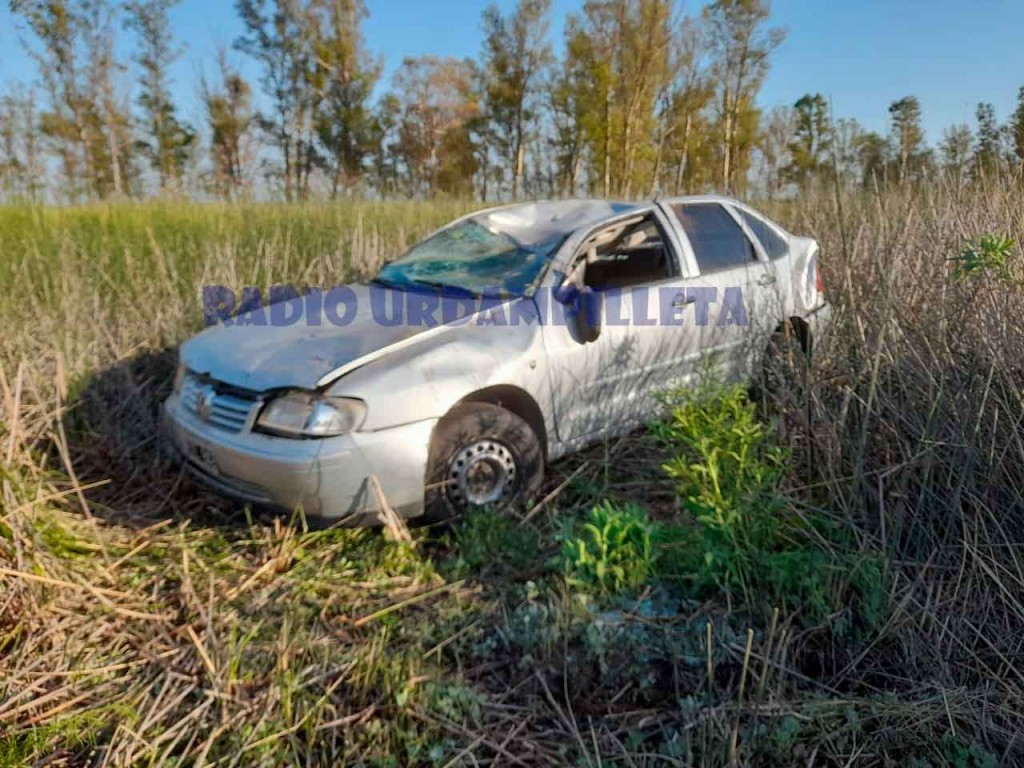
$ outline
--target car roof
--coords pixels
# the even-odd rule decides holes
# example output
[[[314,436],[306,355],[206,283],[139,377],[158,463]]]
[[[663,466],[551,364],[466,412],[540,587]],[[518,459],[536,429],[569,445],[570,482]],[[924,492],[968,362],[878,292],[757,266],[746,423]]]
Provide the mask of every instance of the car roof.
[[[593,199],[572,199],[570,200],[550,201],[546,200],[505,206],[486,210],[471,214],[468,218],[492,230],[508,234],[524,245],[534,245],[560,236],[564,236],[612,217],[645,207],[645,204]]]
[[[556,237],[565,236],[597,224],[606,219],[636,211],[648,209],[658,200],[650,202],[632,202],[598,199],[570,199],[566,200],[545,200],[515,204],[479,211],[466,217],[491,230],[508,234],[524,245],[535,245]],[[695,195],[668,198],[659,201],[669,203],[701,203],[716,202],[730,204],[738,204],[734,199],[718,195]]]

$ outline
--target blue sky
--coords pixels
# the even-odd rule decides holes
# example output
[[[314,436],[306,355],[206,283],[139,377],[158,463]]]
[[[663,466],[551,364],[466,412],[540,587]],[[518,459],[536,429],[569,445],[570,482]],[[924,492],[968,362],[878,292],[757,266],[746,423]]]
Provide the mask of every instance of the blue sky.
[[[836,115],[855,117],[871,130],[886,130],[888,103],[911,93],[921,98],[928,141],[937,143],[944,127],[955,122],[971,121],[978,101],[994,102],[1000,121],[1008,117],[1024,77],[1024,3],[1019,0],[773,0],[774,23],[788,28],[788,40],[777,54],[761,96],[761,105],[791,104],[806,92],[821,92],[832,98]],[[487,0],[367,0],[371,14],[364,29],[369,46],[384,56],[388,73],[405,57],[424,54],[476,56],[481,38],[480,16]],[[187,116],[197,119],[195,88],[202,70],[211,71],[216,45],[228,46],[240,31],[231,0],[185,0],[173,11],[172,22],[187,51],[174,69],[175,85]],[[14,21],[5,3],[0,4],[0,90],[11,80],[34,81],[33,67],[22,49]],[[583,0],[555,0],[554,39],[560,41],[564,16],[580,7]],[[253,72],[239,53],[232,58],[249,74]],[[501,8],[512,8],[516,0],[498,0]]]

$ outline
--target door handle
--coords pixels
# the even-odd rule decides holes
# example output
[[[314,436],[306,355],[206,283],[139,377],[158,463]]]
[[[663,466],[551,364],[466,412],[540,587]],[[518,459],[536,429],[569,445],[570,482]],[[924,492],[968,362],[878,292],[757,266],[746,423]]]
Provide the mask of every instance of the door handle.
[[[757,281],[758,286],[767,286],[772,284],[776,282],[776,279],[774,275],[768,274],[763,274]]]
[[[684,292],[681,292],[674,297],[672,301],[672,306],[678,308],[683,307],[696,302],[696,296],[690,295]]]

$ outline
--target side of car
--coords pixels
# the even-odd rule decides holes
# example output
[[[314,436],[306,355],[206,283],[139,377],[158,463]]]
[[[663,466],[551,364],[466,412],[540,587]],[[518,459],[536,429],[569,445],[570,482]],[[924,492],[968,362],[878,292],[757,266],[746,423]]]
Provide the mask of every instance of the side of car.
[[[573,235],[560,250],[538,288],[537,301],[549,301],[552,293],[602,294],[607,299],[597,321],[578,311],[580,322],[546,323],[538,329],[543,350],[537,363],[548,385],[516,397],[508,390],[505,401],[483,401],[471,396],[440,421],[428,468],[427,510],[450,511],[451,502],[492,503],[539,487],[544,457],[552,459],[633,429],[658,415],[658,393],[689,384],[709,369],[724,380],[750,379],[774,335],[797,324],[809,352],[810,334],[804,316],[809,308],[794,300],[796,273],[792,248],[817,254],[814,241],[795,238],[751,209],[726,199],[710,197],[670,200],[634,209]],[[536,434],[541,415],[546,416],[543,436]],[[534,398],[544,398],[536,410],[527,403]],[[480,479],[477,493],[465,480]],[[476,464],[490,464],[484,472],[474,469],[474,456]]]
[[[753,374],[771,336],[788,322],[803,323],[803,309],[794,305],[791,236],[752,210],[723,197],[669,199],[606,222],[575,237],[556,259],[548,279],[549,289],[564,280],[582,291],[613,291],[617,323],[589,330],[591,338],[581,338],[579,328],[550,326],[543,329],[557,441],[548,450],[557,456],[648,421],[657,411],[657,393],[691,383],[695,377],[709,370],[724,380],[746,379]],[[649,231],[639,251],[628,245],[634,233]],[[662,258],[652,258],[651,252],[660,249]]]

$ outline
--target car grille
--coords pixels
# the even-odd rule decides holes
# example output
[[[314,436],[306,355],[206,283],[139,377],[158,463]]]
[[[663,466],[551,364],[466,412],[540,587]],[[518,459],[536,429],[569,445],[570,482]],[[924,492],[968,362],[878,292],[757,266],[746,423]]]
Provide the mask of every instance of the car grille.
[[[181,400],[185,409],[202,421],[229,432],[237,433],[247,427],[252,413],[260,401],[257,393],[239,389],[188,372],[183,380]]]

